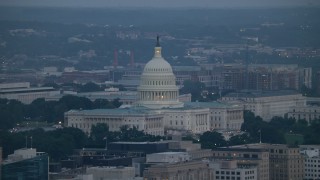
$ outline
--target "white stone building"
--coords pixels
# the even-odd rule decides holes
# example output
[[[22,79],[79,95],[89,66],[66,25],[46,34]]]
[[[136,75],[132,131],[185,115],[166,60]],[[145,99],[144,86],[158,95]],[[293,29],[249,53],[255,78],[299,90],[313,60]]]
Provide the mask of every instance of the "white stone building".
[[[178,101],[179,93],[179,89],[176,85],[176,79],[173,73],[171,65],[162,57],[161,52],[162,48],[160,47],[159,40],[158,36],[157,43],[155,49],[154,57],[146,64],[143,72],[141,76],[140,85],[137,89],[139,94],[138,100],[139,98],[138,104],[145,107],[153,109],[172,108],[183,107],[183,103]]]
[[[139,131],[143,131],[148,134],[157,135],[164,135],[163,114],[153,111],[148,110],[150,109],[138,108],[133,108],[129,109],[106,109],[84,110],[72,110],[65,113],[65,125],[69,127],[73,127],[78,128],[85,132],[88,136],[91,131],[91,127],[99,123],[104,123],[108,125],[110,131],[119,131],[121,127],[125,125],[131,128],[136,127]]]
[[[179,101],[179,92],[176,84],[176,80],[169,63],[162,58],[161,53],[161,48],[158,40],[155,50],[155,55],[145,66],[138,89],[138,101],[130,107],[121,109],[87,110],[72,110],[65,113],[65,125],[71,127],[76,127],[81,129],[89,135],[92,125],[99,123],[107,123],[111,131],[117,131],[121,126],[126,125],[129,127],[136,127],[137,129],[153,135],[164,135],[164,130],[168,130],[190,132],[195,134],[199,134],[211,130],[224,130],[239,131],[243,122],[243,110],[241,106],[224,104],[217,102],[184,102]]]
[[[243,107],[244,110],[249,110],[253,112],[256,116],[260,116],[264,121],[269,121],[275,116],[284,117],[284,115],[291,111],[294,107],[301,106],[306,106],[306,97],[302,96],[303,95],[294,91],[254,91],[252,92],[247,92],[231,93],[221,98],[221,101],[232,104],[237,104]]]
[[[289,118],[293,118],[297,120],[305,120],[309,123],[316,119],[320,119],[320,107],[318,106],[300,106],[292,108],[290,112],[288,112],[288,116]]]
[[[6,83],[0,84],[0,98],[12,99],[17,100],[25,104],[29,104],[33,101],[39,98],[47,98],[47,97],[59,94],[60,92],[56,90],[52,87],[30,87],[30,83],[28,82],[21,82],[19,83]]]

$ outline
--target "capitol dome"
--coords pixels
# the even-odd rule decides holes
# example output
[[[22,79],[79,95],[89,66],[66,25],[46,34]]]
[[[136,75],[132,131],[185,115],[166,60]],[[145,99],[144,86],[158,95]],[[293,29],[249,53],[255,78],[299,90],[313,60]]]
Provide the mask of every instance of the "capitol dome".
[[[138,104],[146,107],[154,109],[169,108],[182,107],[183,103],[179,102],[178,98],[179,96],[178,88],[176,85],[176,81],[175,76],[173,73],[171,65],[162,57],[161,52],[161,47],[159,41],[159,37],[157,37],[157,43],[155,49],[154,57],[147,63],[141,76],[140,86],[138,88],[139,99]]]

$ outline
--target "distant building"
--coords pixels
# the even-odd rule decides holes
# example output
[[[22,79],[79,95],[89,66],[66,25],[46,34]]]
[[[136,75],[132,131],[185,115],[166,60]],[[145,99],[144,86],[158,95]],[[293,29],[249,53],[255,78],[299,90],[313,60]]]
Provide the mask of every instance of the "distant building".
[[[146,163],[170,163],[183,162],[190,161],[190,155],[186,152],[162,152],[160,153],[147,154],[146,157]]]
[[[48,76],[61,76],[62,73],[60,72],[58,72],[58,68],[56,67],[44,67],[43,70],[43,75]]]
[[[288,118],[293,118],[297,120],[305,120],[309,123],[311,123],[313,120],[320,119],[320,107],[318,106],[299,106],[291,109],[292,110],[288,112]]]
[[[307,88],[311,89],[312,87],[312,69],[311,67],[309,68],[301,68],[300,73],[300,84],[306,87]]]
[[[84,131],[88,136],[91,131],[91,127],[99,123],[103,123],[108,124],[110,131],[119,131],[122,126],[126,125],[130,128],[136,127],[138,131],[143,131],[148,134],[164,136],[163,115],[159,113],[142,108],[132,108],[128,109],[124,108],[125,109],[106,109],[84,110],[71,110],[65,113],[65,125],[69,127],[73,127],[78,128]]]
[[[237,161],[235,160],[221,160],[217,161],[209,162],[209,167],[214,170],[214,174],[215,180],[248,180],[253,179],[251,180],[256,180],[258,179],[257,168],[255,165],[247,166],[249,165],[245,166],[238,165]]]
[[[148,180],[155,179],[153,180],[170,179],[186,179],[207,180],[214,180],[213,172],[214,170],[209,168],[207,163],[200,161],[188,161],[190,162],[169,163],[154,165],[151,166],[145,170],[143,174],[143,178]]]
[[[49,159],[48,154],[41,152],[36,152],[36,149],[19,149],[14,151],[14,154],[9,155],[7,160],[3,161],[3,163],[1,168],[2,170],[2,179],[28,179],[47,180],[49,176],[48,177],[49,165]]]
[[[135,176],[134,169],[133,167],[127,167],[120,166],[116,167],[89,167],[86,169],[86,173],[88,174],[92,174],[93,178],[93,180],[121,180],[133,180]]]
[[[306,145],[304,145],[299,152],[303,154],[305,158],[304,163],[304,179],[309,180],[320,179],[320,156],[319,152],[320,150],[320,146],[315,147]]]
[[[113,142],[108,145],[108,149],[112,150],[110,151],[129,152],[144,152],[145,154],[156,153],[164,152],[169,150],[169,147],[168,142],[164,141],[159,141],[157,142]]]
[[[263,148],[259,149],[247,147],[227,147],[225,148],[219,148],[213,149],[212,154],[213,152],[212,157],[215,161],[224,160],[233,160],[237,161],[237,165],[241,167],[256,167],[257,176],[257,180],[268,180],[270,179],[269,170],[269,152],[267,149],[263,149]]]
[[[298,147],[291,147],[287,145],[283,144],[272,144],[259,143],[255,144],[248,144],[236,146],[228,147],[231,148],[239,148],[245,151],[246,149],[265,150],[269,151],[269,175],[270,179],[285,180],[291,179],[294,180],[299,180],[303,179],[304,175],[304,159],[303,155],[301,155]],[[266,171],[267,166],[260,166],[260,170],[258,166],[258,177],[262,178],[261,173]],[[250,155],[242,155],[250,157]],[[254,156],[257,158],[260,156]],[[252,156],[253,160],[255,158]]]
[[[235,105],[230,105],[218,102],[209,102],[205,103],[195,102],[188,102],[189,96],[182,98],[185,101],[180,101],[179,94],[179,89],[176,83],[176,79],[171,66],[161,55],[161,48],[158,38],[154,53],[154,56],[145,66],[141,77],[140,84],[137,88],[137,102],[130,107],[128,106],[121,109],[85,110],[71,110],[65,113],[65,122],[66,126],[79,128],[89,135],[92,125],[99,123],[107,123],[111,131],[117,131],[122,126],[126,125],[130,128],[135,127],[139,130],[142,130],[146,133],[154,135],[164,135],[164,131],[171,132],[179,131],[184,132],[190,132],[196,134],[200,134],[210,130],[215,130],[240,131],[243,120],[243,110],[241,106]]]
[[[222,102],[233,104],[237,104],[243,107],[244,110],[248,110],[252,112],[257,116],[260,116],[264,121],[269,121],[275,116],[283,117],[294,108],[304,106],[306,105],[306,98],[299,93],[294,91],[252,91],[250,92],[245,92],[231,93],[221,98]]]
[[[33,101],[39,98],[44,98],[57,94],[61,93],[52,87],[30,87],[30,83],[28,82],[23,82],[21,83],[6,83],[0,84],[0,98],[12,99],[17,100],[25,104],[29,104]]]

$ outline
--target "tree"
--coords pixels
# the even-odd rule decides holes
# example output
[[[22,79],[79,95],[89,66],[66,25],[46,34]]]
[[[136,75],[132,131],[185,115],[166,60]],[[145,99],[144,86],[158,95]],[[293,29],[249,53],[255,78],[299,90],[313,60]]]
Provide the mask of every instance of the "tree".
[[[112,101],[112,104],[115,105],[113,106],[117,108],[121,106],[123,104],[121,103],[119,98],[115,99]]]
[[[217,132],[208,131],[200,135],[200,139],[201,147],[207,149],[212,149],[216,147],[221,147],[226,145],[227,144],[222,135],[223,134],[221,134]]]
[[[93,103],[93,108],[96,109],[111,109],[115,108],[115,105],[114,107],[113,102],[111,102],[106,99],[96,99]]]
[[[65,104],[68,110],[73,109],[92,109],[93,105],[93,103],[88,99],[84,97],[80,97],[69,95],[65,95],[67,96],[63,96],[59,101],[59,103],[61,103]]]
[[[109,128],[107,124],[103,123],[99,123],[97,124],[92,126],[91,129],[90,137],[91,143],[92,146],[103,147],[105,147],[106,141],[106,140],[111,141],[112,141],[112,137],[110,136],[111,132],[109,132]]]
[[[205,91],[205,84],[200,82],[201,81],[197,81],[186,80],[183,84],[183,88],[181,88],[180,93],[182,94],[186,94],[191,93],[192,97],[192,101],[197,101],[195,100],[202,101],[202,99],[203,99],[201,94],[204,89]]]
[[[92,82],[88,82],[90,83],[87,83],[84,85],[80,87],[80,92],[89,92],[100,91],[104,89],[102,88],[98,85]]]
[[[250,143],[252,143],[255,141],[248,135],[250,134],[245,133],[244,134],[233,136],[229,139],[228,145],[232,146],[233,145],[238,145]]]

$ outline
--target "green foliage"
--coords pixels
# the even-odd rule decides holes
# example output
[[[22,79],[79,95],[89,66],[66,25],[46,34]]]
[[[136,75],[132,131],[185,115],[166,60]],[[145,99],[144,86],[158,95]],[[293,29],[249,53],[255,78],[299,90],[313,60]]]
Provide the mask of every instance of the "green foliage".
[[[105,145],[105,143],[104,143],[107,139],[105,138],[108,138],[108,140],[111,140],[110,137],[109,127],[104,123],[98,123],[97,125],[93,125],[91,129],[90,140],[90,145],[93,146],[97,146],[97,147]]]
[[[81,91],[79,92],[90,92],[99,91],[103,91],[101,90],[105,89],[100,86],[94,83],[90,82],[80,87],[82,88],[78,89]]]
[[[9,154],[13,153],[15,149],[26,147],[26,141],[30,149],[32,141],[32,147],[37,149],[37,151],[46,152],[48,153],[52,161],[57,161],[60,159],[69,155],[73,152],[73,149],[82,148],[86,145],[87,141],[87,137],[80,129],[72,128],[64,128],[52,131],[45,131],[42,129],[37,129],[29,131],[16,133],[10,133],[6,131],[0,131],[0,136],[2,137],[0,140],[0,144],[3,148],[3,156],[5,157]]]
[[[30,104],[22,104],[21,102],[14,100],[0,99],[0,130],[7,130],[16,126],[17,123],[21,123],[27,120],[33,122],[41,122],[56,123],[64,120],[64,113],[72,109],[95,109],[99,108],[104,109],[104,108],[109,109],[120,107],[122,103],[117,98],[111,102],[107,100],[102,99],[98,99],[92,102],[88,99],[84,97],[80,97],[69,95],[63,97],[58,101],[47,101],[43,98],[36,99]]]
[[[244,134],[233,136],[230,138],[228,143],[230,146],[237,145],[252,143],[254,142],[254,139],[251,138],[248,133],[244,133]]]
[[[102,123],[98,123],[97,125],[92,126],[91,132],[89,140],[90,140],[88,146],[94,147],[98,147],[103,148],[106,144],[106,139],[108,143],[109,142],[124,141],[134,142],[153,141],[158,141],[161,139],[165,139],[165,137],[159,136],[155,136],[147,134],[146,135],[143,131],[139,131],[136,127],[130,128],[127,127],[129,126],[122,126],[119,131],[111,132],[106,124]]]
[[[207,149],[212,149],[216,147],[221,147],[226,145],[227,143],[224,139],[224,138],[221,133],[216,132],[208,131],[204,133],[200,136],[200,139],[201,147]]]
[[[262,142],[267,143],[278,143],[283,144],[287,143],[288,144],[292,143],[290,138],[286,138],[286,134],[299,134],[303,135],[304,144],[319,144],[320,142],[319,138],[320,134],[319,130],[320,128],[320,120],[315,120],[308,126],[307,121],[303,120],[299,120],[297,121],[293,119],[288,118],[276,117],[272,118],[270,122],[265,122],[259,117],[255,117],[253,113],[249,111],[244,111],[244,122],[242,126],[241,130],[247,132],[249,136],[251,142],[260,142],[260,131],[261,133],[261,138]],[[302,142],[300,139],[298,142]]]
[[[6,130],[15,126],[16,124],[17,123],[23,120],[25,116],[26,109],[25,105],[18,101],[14,100],[0,99],[0,121],[1,127],[0,125],[0,130]]]
[[[202,99],[203,99],[201,94],[204,89],[205,91],[205,84],[200,82],[201,81],[195,81],[187,80],[182,84],[184,85],[182,89],[180,90],[181,94],[186,94],[191,93],[192,97],[192,101],[197,101],[195,100],[202,101]]]

